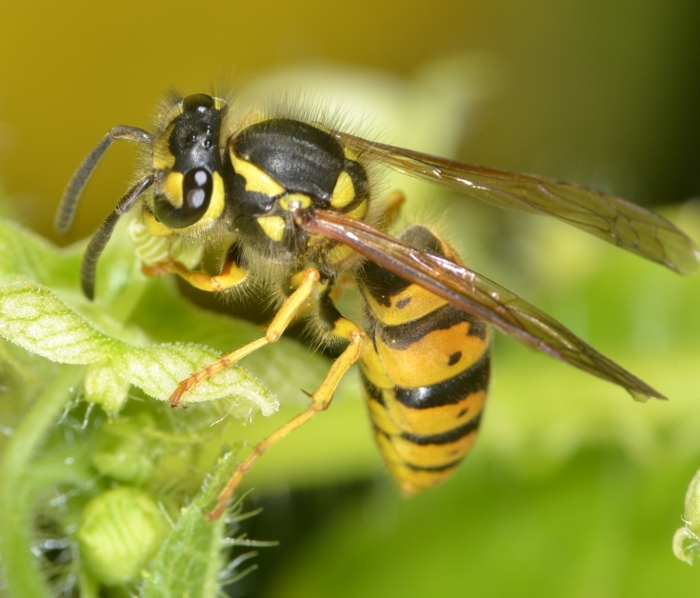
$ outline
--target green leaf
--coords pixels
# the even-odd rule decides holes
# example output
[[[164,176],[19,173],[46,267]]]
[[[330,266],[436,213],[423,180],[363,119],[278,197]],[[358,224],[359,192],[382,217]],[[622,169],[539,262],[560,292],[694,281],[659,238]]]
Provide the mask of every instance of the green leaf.
[[[59,363],[91,365],[86,382],[86,399],[100,404],[110,413],[119,412],[127,398],[129,385],[137,386],[154,398],[166,401],[180,381],[193,372],[215,361],[220,355],[204,346],[187,343],[166,343],[149,345],[143,334],[120,327],[119,323],[102,314],[99,326],[85,313],[69,305],[70,295],[61,296],[36,280],[56,281],[57,273],[62,271],[66,261],[74,262],[74,257],[66,257],[29,233],[0,222],[0,274],[0,336],[33,353]],[[215,400],[226,397],[233,402],[233,410],[246,418],[258,409],[267,416],[276,410],[277,402],[259,381],[236,365],[198,385],[186,394],[183,402],[190,403]],[[128,281],[111,287],[127,289]],[[87,303],[76,294],[74,301]]]

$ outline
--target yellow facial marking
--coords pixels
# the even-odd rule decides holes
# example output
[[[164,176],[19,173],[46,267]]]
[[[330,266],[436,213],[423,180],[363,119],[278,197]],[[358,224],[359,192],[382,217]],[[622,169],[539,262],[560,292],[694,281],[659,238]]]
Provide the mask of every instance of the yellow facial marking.
[[[341,209],[349,204],[355,197],[354,185],[350,176],[347,172],[343,171],[339,176],[332,194],[331,204],[334,208]]]
[[[173,129],[174,125],[171,123],[161,135],[157,139],[153,146],[153,152],[152,163],[155,170],[168,170],[174,166],[176,158],[170,151],[169,144],[169,139]],[[173,114],[171,118],[175,118],[182,111],[178,111],[177,114]]]
[[[273,197],[280,195],[284,192],[284,188],[266,173],[251,163],[237,156],[234,151],[229,150],[230,157],[235,171],[245,179],[246,183],[246,190],[250,192],[261,193]]]
[[[157,220],[152,212],[144,209],[143,216],[144,223],[148,231],[152,236],[159,237],[163,237],[172,234],[172,230],[167,227]]]
[[[221,216],[225,205],[225,195],[223,179],[218,172],[213,172],[213,182],[212,195],[209,206],[206,212],[197,224],[202,227],[207,227]]]
[[[311,199],[307,195],[296,193],[283,196],[280,200],[279,205],[283,210],[288,211],[299,209],[305,209],[311,206]]]
[[[174,156],[168,152],[163,153],[154,153],[152,163],[155,170],[167,170],[173,167],[175,160],[175,156]]]
[[[269,238],[277,242],[281,241],[283,237],[285,229],[285,220],[279,216],[266,216],[257,218],[258,225],[259,224]]]
[[[183,179],[184,177],[182,173],[173,171],[167,175],[164,184],[164,191],[171,204],[176,208],[182,207],[183,202],[182,189]]]

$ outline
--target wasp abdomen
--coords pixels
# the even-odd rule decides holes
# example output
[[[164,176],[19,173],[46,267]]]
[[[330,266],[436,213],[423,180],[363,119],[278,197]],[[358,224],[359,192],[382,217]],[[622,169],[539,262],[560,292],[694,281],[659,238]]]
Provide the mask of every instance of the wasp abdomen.
[[[488,389],[489,375],[489,331],[484,322],[452,306],[442,299],[374,265],[366,265],[361,285],[368,309],[367,337],[361,359],[364,386],[377,443],[388,468],[407,494],[414,493],[442,481],[452,472],[470,449],[475,439]],[[401,239],[415,246],[458,261],[453,251],[425,227],[417,226],[406,231]]]

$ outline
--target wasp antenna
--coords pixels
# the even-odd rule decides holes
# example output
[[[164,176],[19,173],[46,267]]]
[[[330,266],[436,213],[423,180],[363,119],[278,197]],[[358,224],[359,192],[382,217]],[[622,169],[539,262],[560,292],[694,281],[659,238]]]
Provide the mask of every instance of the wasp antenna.
[[[152,143],[153,136],[146,131],[136,127],[117,125],[110,130],[90,153],[88,154],[70,180],[59,205],[54,224],[56,230],[61,233],[65,233],[71,226],[79,198],[84,188],[97,165],[114,140],[119,139],[131,140],[141,143]]]
[[[143,192],[153,184],[154,176],[150,174],[141,179],[120,198],[115,208],[102,223],[91,239],[84,254],[81,266],[81,286],[86,297],[92,301],[94,297],[95,275],[97,262],[111,236],[120,217],[130,209]]]

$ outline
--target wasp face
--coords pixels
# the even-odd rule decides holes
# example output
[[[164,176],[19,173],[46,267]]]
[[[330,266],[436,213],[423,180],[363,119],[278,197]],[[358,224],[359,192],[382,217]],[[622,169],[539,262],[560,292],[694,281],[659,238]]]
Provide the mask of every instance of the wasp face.
[[[221,173],[221,161],[219,149],[219,139],[222,115],[225,104],[205,94],[187,96],[182,102],[182,112],[172,120],[170,125],[154,145],[153,163],[157,178],[156,188],[153,195],[153,213],[160,222],[170,229],[182,229],[196,225],[203,228],[213,223],[221,214],[224,204],[224,189]]]

